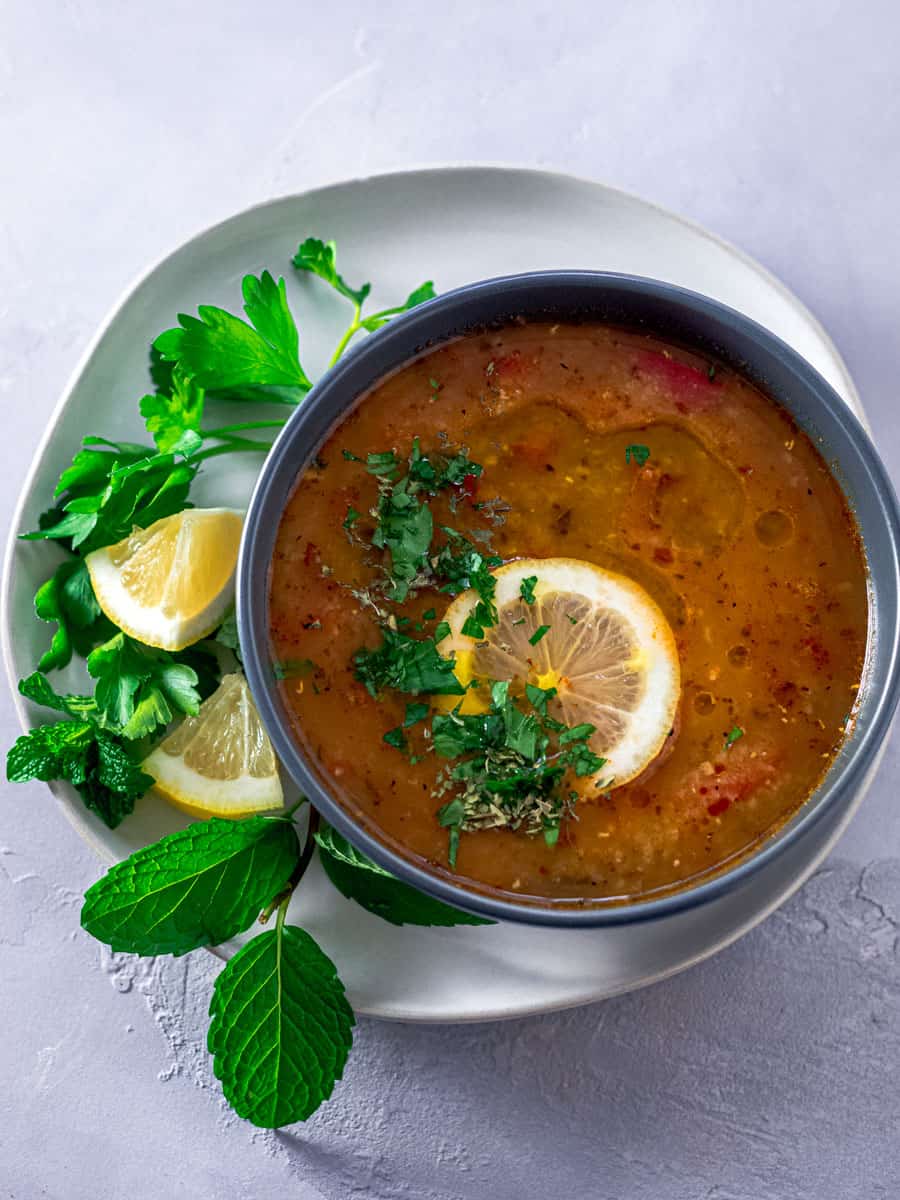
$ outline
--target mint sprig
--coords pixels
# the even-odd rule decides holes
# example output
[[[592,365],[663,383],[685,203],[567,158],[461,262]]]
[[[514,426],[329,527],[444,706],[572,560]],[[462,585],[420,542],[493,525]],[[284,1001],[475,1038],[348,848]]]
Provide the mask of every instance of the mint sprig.
[[[340,1079],[352,1042],[353,1014],[334,965],[306,931],[284,923],[286,904],[280,908],[276,929],[256,936],[229,961],[216,980],[209,1011],[211,1019],[207,1043],[216,1077],[221,1081],[225,1097],[238,1115],[263,1128],[274,1128],[306,1119],[331,1095],[335,1082]]]
[[[409,924],[423,926],[487,925],[495,923],[470,914],[432,898],[405,884],[359,851],[333,828],[326,826],[316,834],[322,865],[328,877],[341,894],[393,925]]]
[[[287,820],[253,817],[239,822],[213,818],[167,836],[112,867],[86,894],[80,920],[87,932],[113,949],[148,956],[166,953],[180,955],[201,946],[217,945],[249,927],[267,903],[285,887],[298,860],[299,848],[292,824]]]

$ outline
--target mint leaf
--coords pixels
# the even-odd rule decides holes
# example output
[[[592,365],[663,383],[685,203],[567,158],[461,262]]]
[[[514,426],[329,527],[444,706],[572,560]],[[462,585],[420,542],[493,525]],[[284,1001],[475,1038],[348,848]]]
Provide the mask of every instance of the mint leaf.
[[[368,911],[395,925],[411,924],[425,926],[481,925],[492,922],[457,909],[432,898],[397,879],[355,848],[333,828],[326,826],[316,834],[323,868],[331,881],[341,894],[359,904]]]
[[[352,1041],[354,1017],[333,964],[306,931],[279,923],[276,929],[253,937],[227,964],[216,980],[210,1007],[211,1021],[207,1045],[213,1057],[214,1074],[222,1083],[224,1095],[237,1114],[262,1128],[275,1128],[308,1118],[332,1092],[335,1082],[340,1079]]]
[[[88,720],[68,720],[40,726],[19,737],[7,755],[7,777],[10,782],[65,780],[79,791],[86,806],[97,814],[110,828],[114,828],[133,810],[135,802],[152,786],[153,780],[141,770],[120,741],[112,734],[102,730]]]
[[[180,955],[203,945],[217,945],[249,927],[263,908],[286,885],[300,853],[292,824],[284,820],[255,817],[239,821],[213,818],[166,836],[117,864],[87,890],[80,920],[86,931],[115,950],[148,956],[165,953]]]
[[[216,306],[199,306],[199,318],[179,313],[179,327],[166,331],[156,338],[154,347],[164,359],[179,364],[185,375],[206,390],[241,390],[245,388],[288,388],[289,392],[269,397],[296,403],[312,386],[299,361],[299,335],[287,303],[284,279],[275,280],[267,270],[259,277],[245,275],[242,285],[244,307],[249,323]]]

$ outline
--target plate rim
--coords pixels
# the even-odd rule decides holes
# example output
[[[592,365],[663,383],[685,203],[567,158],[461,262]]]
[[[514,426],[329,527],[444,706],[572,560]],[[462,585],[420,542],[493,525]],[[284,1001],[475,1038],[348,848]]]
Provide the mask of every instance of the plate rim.
[[[123,308],[155,273],[195,243],[269,209],[300,202],[329,191],[418,176],[475,173],[499,176],[517,174],[563,187],[571,185],[600,190],[670,221],[731,255],[770,286],[796,312],[801,315],[829,353],[841,379],[838,391],[868,431],[869,427],[856,384],[839,349],[817,316],[783,281],[749,253],[703,225],[635,192],[574,172],[510,162],[460,160],[442,163],[424,163],[352,176],[327,177],[309,188],[284,192],[253,203],[198,228],[138,271],[115,296],[69,373],[34,450],[14,506],[0,573],[0,645],[18,723],[23,733],[32,729],[13,666],[11,617],[12,583],[23,513],[47,449],[82,375]],[[357,1014],[400,1023],[443,1024],[473,1024],[564,1011],[643,989],[689,969],[731,945],[763,921],[796,892],[825,859],[856,812],[868,788],[862,787],[812,860],[777,897],[727,935],[691,957],[640,980],[604,992],[602,996],[585,995],[562,1003],[552,1000],[522,1008],[453,1016],[435,1016],[353,1007]],[[73,802],[66,785],[59,780],[44,783],[76,832],[104,865],[118,861]],[[887,745],[884,741],[868,775],[873,777]],[[223,960],[228,957],[217,948],[206,947],[208,953]]]

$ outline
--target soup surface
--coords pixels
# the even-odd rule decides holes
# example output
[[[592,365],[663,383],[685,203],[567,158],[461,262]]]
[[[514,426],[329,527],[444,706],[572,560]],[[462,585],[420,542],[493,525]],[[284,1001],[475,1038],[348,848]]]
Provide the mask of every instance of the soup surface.
[[[808,799],[840,746],[859,685],[867,637],[867,589],[863,553],[845,499],[820,454],[784,411],[732,370],[645,335],[597,325],[527,323],[458,339],[412,362],[371,391],[333,433],[300,479],[282,517],[272,569],[270,603],[274,664],[300,740],[348,808],[385,842],[442,870],[483,888],[576,902],[624,899],[669,890],[751,851]],[[597,772],[586,789],[570,770],[541,820],[455,826],[446,809],[465,784],[446,775],[455,762],[434,752],[434,715],[458,704],[459,696],[430,698],[428,688],[397,690],[369,668],[386,660],[357,653],[413,637],[434,657],[434,638],[454,591],[453,580],[428,566],[444,546],[476,546],[492,566],[515,559],[575,558],[633,580],[657,603],[675,636],[681,684],[677,715],[662,750],[643,772],[620,786]],[[408,472],[414,441],[448,476],[432,495],[427,480],[411,488],[414,513],[427,506],[434,535],[422,574],[392,536],[384,498]]]

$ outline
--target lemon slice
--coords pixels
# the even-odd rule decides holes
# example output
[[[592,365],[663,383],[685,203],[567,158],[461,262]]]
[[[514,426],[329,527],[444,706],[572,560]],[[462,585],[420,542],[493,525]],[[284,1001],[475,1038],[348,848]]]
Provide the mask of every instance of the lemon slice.
[[[121,542],[95,551],[85,557],[91,580],[99,604],[106,616],[129,635],[150,646],[177,651],[205,637],[220,624],[233,600],[235,571],[243,520],[240,514],[227,508],[190,509],[158,520],[145,529],[136,529]]]
[[[218,689],[202,703],[196,716],[186,718],[177,729],[156,746],[142,764],[144,770],[155,779],[157,789],[167,800],[194,816],[235,818],[283,807],[283,794],[274,751],[260,719],[244,676],[236,673],[224,676]]]
[[[517,560],[495,570],[498,622],[478,640],[461,633],[479,598],[470,590],[454,599],[444,616],[452,632],[439,646],[442,653],[456,652],[456,673],[462,684],[473,684],[463,701],[462,712],[484,711],[488,701],[487,681],[509,680],[558,690],[547,711],[570,726],[589,722],[597,729],[590,742],[593,751],[607,760],[601,773],[610,786],[619,786],[638,775],[657,756],[672,728],[680,695],[680,665],[673,633],[658,605],[635,582],[585,561],[557,558]],[[533,605],[520,594],[523,582],[536,576]]]

